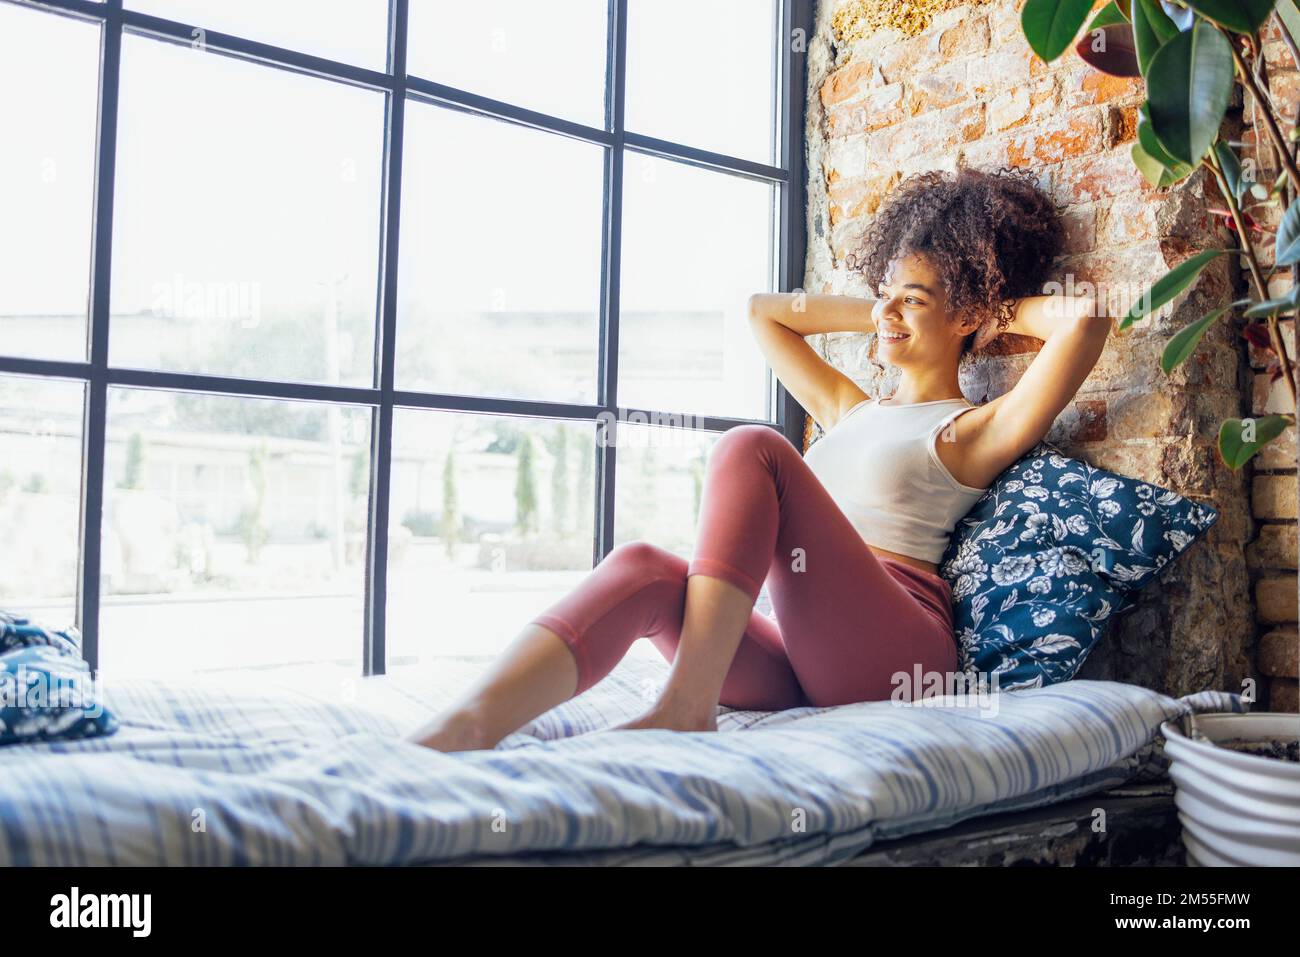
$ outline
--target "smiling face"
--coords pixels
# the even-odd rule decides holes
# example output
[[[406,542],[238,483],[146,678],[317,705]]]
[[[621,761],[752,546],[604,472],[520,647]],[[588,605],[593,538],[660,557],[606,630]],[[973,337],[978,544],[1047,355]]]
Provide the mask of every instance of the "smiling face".
[[[878,333],[877,353],[880,361],[906,369],[945,364],[956,365],[961,355],[965,337],[979,325],[977,321],[959,319],[951,314],[940,277],[921,254],[913,253],[894,260],[876,292],[878,298],[873,309],[873,317]]]

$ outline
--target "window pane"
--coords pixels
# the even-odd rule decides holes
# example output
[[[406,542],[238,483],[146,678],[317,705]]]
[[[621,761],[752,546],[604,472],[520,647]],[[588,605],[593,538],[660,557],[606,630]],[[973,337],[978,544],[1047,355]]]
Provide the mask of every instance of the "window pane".
[[[0,354],[78,360],[86,356],[99,47],[99,26],[0,3],[0,202]]]
[[[388,660],[391,667],[448,656],[490,657],[500,652],[532,617],[573,587],[593,566],[595,489],[595,423],[411,410],[395,411],[387,627]]]
[[[773,162],[776,35],[776,8],[772,0],[628,0],[626,120],[627,130],[759,162]]]
[[[102,562],[101,659],[105,669],[151,673],[263,667],[293,663],[340,662],[359,674],[363,629],[363,594],[368,493],[370,410],[307,403],[113,388],[109,395]]]
[[[629,152],[625,162],[618,399],[621,406],[769,420],[765,362],[755,344],[745,314],[748,296],[771,288],[774,193],[772,186]]]
[[[145,13],[302,52],[381,71],[386,70],[388,0],[348,0],[344,2],[322,3],[318,0],[146,0],[127,0],[127,6]]]
[[[0,376],[0,605],[62,627],[75,620],[81,476],[82,425],[84,388],[80,383]]]
[[[411,0],[409,17],[408,74],[604,129],[607,20],[607,0],[566,0],[562,3],[545,3],[534,0],[476,0],[470,4],[458,0]]]
[[[404,157],[397,379],[398,388],[590,403],[595,401],[600,283],[603,150],[597,146],[468,114],[414,103],[407,109]]]
[[[379,241],[383,107],[382,94],[129,35],[124,39],[114,232],[111,359],[116,365],[263,378],[371,385]]]
[[[688,558],[692,555],[695,540],[707,458],[720,433],[653,423],[639,424],[630,420],[618,424],[616,467],[615,543],[643,539]],[[684,417],[680,420],[689,426],[689,420]]]

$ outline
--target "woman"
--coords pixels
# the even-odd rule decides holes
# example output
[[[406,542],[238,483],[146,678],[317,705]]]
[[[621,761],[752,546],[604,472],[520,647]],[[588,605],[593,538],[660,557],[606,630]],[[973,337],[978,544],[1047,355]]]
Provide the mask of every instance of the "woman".
[[[1063,231],[1052,203],[1022,173],[965,171],[916,175],[900,186],[874,219],[857,267],[878,298],[757,293],[749,302],[752,331],[774,374],[827,433],[803,456],[783,435],[764,425],[743,425],[723,433],[709,455],[694,557],[690,561],[644,540],[614,548],[578,586],[530,622],[489,671],[409,739],[443,751],[489,748],[528,721],[590,687],[614,667],[638,637],[648,637],[672,665],[665,687],[645,713],[618,727],[716,731],[716,707],[771,710],[885,699],[917,670],[946,679],[958,667],[950,592],[937,567],[954,525],[998,475],[1041,440],[1098,360],[1111,326],[1091,298],[1036,295],[1061,247]],[[1005,332],[1036,337],[1045,343],[1014,388],[984,405],[971,405],[960,394],[958,371],[963,357]],[[900,372],[894,395],[877,401],[817,355],[803,337],[833,331],[876,333],[879,359]],[[766,580],[776,620],[752,607]]]

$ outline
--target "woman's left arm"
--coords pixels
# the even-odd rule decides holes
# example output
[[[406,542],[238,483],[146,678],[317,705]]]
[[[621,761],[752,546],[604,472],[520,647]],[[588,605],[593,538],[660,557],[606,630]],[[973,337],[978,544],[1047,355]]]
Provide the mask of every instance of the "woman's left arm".
[[[1015,462],[1046,436],[1056,418],[1075,395],[1099,359],[1114,323],[1093,296],[1039,295],[1016,300],[1013,318],[1005,333],[1036,337],[1045,343],[1012,390],[988,403],[989,416],[976,441],[978,458],[1002,469]]]

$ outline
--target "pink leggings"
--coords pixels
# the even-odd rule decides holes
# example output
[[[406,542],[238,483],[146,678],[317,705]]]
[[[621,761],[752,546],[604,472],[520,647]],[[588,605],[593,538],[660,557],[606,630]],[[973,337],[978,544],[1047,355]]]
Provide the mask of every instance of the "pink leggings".
[[[562,637],[575,656],[579,677],[576,694],[585,691],[612,670],[637,638],[648,637],[668,662],[674,660],[683,622],[687,576],[699,573],[730,582],[754,599],[766,581],[776,620],[753,610],[721,690],[720,704],[735,709],[778,710],[809,705],[818,707],[891,698],[899,671],[909,679],[898,694],[905,699],[920,696],[915,669],[949,675],[957,666],[950,588],[942,578],[872,552],[789,440],[770,427],[750,424],[731,428],[718,439],[708,460],[694,558],[689,560],[642,540],[617,545],[577,587],[532,620]]]

